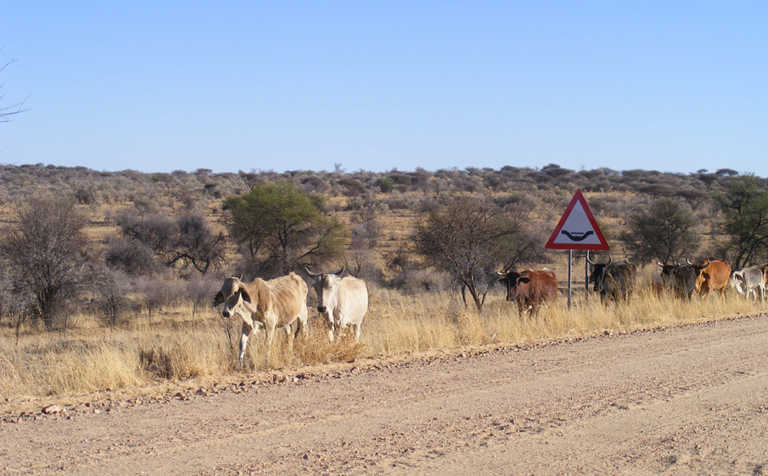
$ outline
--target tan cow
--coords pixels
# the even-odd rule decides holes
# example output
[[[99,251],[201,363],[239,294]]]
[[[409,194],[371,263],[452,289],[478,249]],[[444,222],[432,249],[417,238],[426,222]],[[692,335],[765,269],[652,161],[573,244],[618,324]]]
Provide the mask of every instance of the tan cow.
[[[340,331],[346,327],[350,326],[354,327],[356,341],[360,338],[363,321],[368,309],[368,294],[366,285],[363,280],[351,276],[341,277],[344,271],[344,267],[335,273],[314,273],[305,265],[305,270],[314,281],[314,288],[318,297],[318,312],[324,317],[329,330],[327,335],[332,343],[334,339],[334,330]]]
[[[226,279],[213,301],[214,306],[224,303],[222,315],[225,319],[238,313],[242,320],[239,359],[242,366],[248,338],[255,327],[263,326],[267,345],[267,353],[271,354],[273,337],[276,328],[283,327],[290,333],[291,326],[296,322],[296,331],[292,337],[296,337],[300,333],[306,335],[308,312],[306,304],[308,288],[304,280],[294,273],[267,281],[257,278],[247,284],[237,277],[231,277]]]
[[[731,268],[729,264],[721,260],[709,260],[709,259],[699,264],[693,265],[698,274],[695,284],[696,290],[701,296],[710,296],[713,291],[719,291],[720,295],[724,296],[728,285],[731,273]]]

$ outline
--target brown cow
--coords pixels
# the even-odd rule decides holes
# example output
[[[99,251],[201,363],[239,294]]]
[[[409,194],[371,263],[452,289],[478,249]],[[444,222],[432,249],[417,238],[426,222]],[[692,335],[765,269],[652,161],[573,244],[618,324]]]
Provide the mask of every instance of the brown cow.
[[[554,273],[548,270],[525,270],[519,273],[514,271],[502,273],[497,272],[500,281],[505,283],[507,292],[506,301],[516,300],[519,314],[522,317],[523,310],[527,308],[530,316],[536,313],[538,305],[544,302],[550,301],[554,301],[557,295],[557,280]]]
[[[731,272],[731,268],[729,264],[720,260],[705,260],[704,262],[694,265],[698,275],[695,284],[696,291],[702,296],[710,296],[713,291],[719,291],[721,296],[724,296],[729,282]]]

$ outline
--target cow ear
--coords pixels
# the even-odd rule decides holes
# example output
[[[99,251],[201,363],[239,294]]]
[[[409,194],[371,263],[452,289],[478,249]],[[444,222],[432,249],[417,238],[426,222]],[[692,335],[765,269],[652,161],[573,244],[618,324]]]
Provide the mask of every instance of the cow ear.
[[[734,275],[738,280],[743,281],[744,281],[744,277],[742,275],[738,274],[734,274]]]
[[[239,293],[240,292],[242,297],[245,301],[250,303],[252,302],[252,298],[250,294],[246,288],[241,286],[239,289]]]
[[[518,283],[528,283],[530,280],[531,279],[527,276],[522,276],[518,278]]]

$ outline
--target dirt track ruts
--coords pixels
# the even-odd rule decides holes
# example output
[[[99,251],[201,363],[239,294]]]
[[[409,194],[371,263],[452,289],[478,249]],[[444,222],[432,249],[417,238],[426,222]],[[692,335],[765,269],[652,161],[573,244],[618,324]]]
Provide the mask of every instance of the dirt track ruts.
[[[754,317],[521,350],[501,350],[466,358],[459,357],[425,361],[369,372],[258,387],[240,394],[227,393],[186,401],[179,400],[104,413],[1,424],[0,429],[0,473],[124,474],[267,473],[422,473],[443,474],[672,473],[761,474],[768,471],[768,317]]]

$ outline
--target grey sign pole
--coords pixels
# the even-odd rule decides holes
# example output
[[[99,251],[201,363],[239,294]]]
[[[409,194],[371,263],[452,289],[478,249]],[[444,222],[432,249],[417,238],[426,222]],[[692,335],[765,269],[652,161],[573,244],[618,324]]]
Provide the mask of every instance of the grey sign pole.
[[[572,270],[572,262],[573,252],[570,248],[568,251],[568,286],[567,297],[568,309],[571,310],[571,292]]]
[[[589,291],[589,250],[587,250],[585,254],[585,271],[584,275],[585,283],[585,302],[588,301]]]

